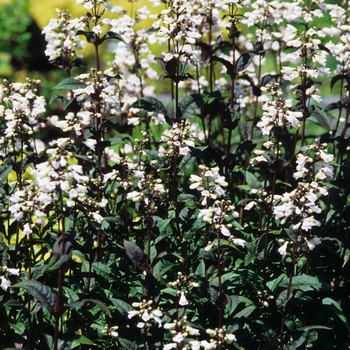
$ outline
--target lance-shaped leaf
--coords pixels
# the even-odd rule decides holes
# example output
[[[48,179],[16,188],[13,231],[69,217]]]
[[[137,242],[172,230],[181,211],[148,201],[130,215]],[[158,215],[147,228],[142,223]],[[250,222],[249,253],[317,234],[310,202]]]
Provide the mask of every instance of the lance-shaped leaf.
[[[57,297],[51,288],[37,281],[33,280],[26,280],[28,281],[23,281],[16,284],[11,287],[14,288],[23,288],[27,290],[36,300],[52,314],[56,313],[56,309]]]
[[[100,40],[95,32],[89,31],[84,31],[80,30],[76,33],[76,37],[78,35],[84,35],[87,41],[92,44],[97,45],[98,40]]]
[[[145,270],[145,255],[143,251],[133,242],[124,240],[124,247],[128,256],[133,264],[138,268],[143,271]]]
[[[341,307],[340,302],[336,302],[336,301],[328,297],[326,297],[326,298],[322,300],[322,304],[325,305],[338,316],[341,321],[342,321],[348,332],[350,332],[350,327],[346,316],[344,313],[344,312]]]
[[[67,235],[66,236],[64,247],[64,251],[62,250],[62,246],[63,240],[62,242],[62,237],[59,237],[55,242],[53,246],[53,251],[52,256],[47,266],[47,270],[56,270],[71,259],[73,248],[73,244],[71,240],[72,237],[71,237]]]
[[[162,58],[164,57],[155,57],[155,60],[160,63],[161,66],[163,70],[167,75],[167,77],[171,77],[176,75],[177,71],[178,63],[178,59],[174,57],[168,61],[166,61]]]
[[[252,52],[248,52],[246,53],[245,53],[239,57],[236,63],[235,69],[236,73],[240,72],[246,69],[251,63],[256,53]]]
[[[81,299],[83,300],[78,300],[70,303],[65,306],[68,308],[79,308],[83,307],[86,303],[92,303],[98,306],[105,312],[108,317],[111,317],[111,313],[109,309],[106,304],[101,301],[94,299]]]
[[[221,63],[225,66],[227,70],[227,74],[231,77],[233,77],[235,73],[234,66],[230,61],[229,63],[229,61],[217,56],[213,56],[211,59],[212,63],[213,61],[217,61]]]
[[[202,94],[192,94],[190,95],[185,97],[179,104],[181,110],[183,116],[189,108],[194,105],[197,107],[200,107],[204,105],[204,99]]]
[[[4,164],[0,166],[0,183],[5,183],[12,170],[12,166],[9,164]]]
[[[345,80],[348,84],[348,89],[350,86],[350,78],[349,76],[340,74],[341,75],[337,75],[332,78],[330,85],[330,86],[332,90],[336,82]]]
[[[266,86],[268,84],[272,81],[272,82],[276,82],[278,78],[281,75],[277,74],[267,74],[263,76],[260,81],[260,85],[258,86],[262,87]]]
[[[161,113],[165,115],[167,115],[167,111],[165,107],[161,101],[155,98],[151,97],[143,97],[134,102],[131,106],[131,108],[138,108],[143,109],[150,112],[154,112]]]
[[[122,42],[126,44],[126,43],[122,37],[117,33],[110,31],[109,31],[101,38],[97,40],[97,44],[99,45],[100,44],[106,40],[111,39],[118,40],[116,41]]]
[[[55,89],[70,90],[74,90],[82,88],[85,88],[87,85],[84,83],[76,79],[72,78],[66,78],[54,87],[52,88]]]

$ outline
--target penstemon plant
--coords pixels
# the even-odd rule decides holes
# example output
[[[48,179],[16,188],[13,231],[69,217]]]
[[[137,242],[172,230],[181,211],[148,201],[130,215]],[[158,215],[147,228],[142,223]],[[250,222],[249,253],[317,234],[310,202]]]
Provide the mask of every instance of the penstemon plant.
[[[41,80],[28,78],[24,83],[5,81],[0,85],[0,247],[0,339],[1,349],[249,349],[344,349],[350,347],[348,297],[350,285],[349,264],[350,165],[349,161],[350,73],[350,8],[346,2],[340,5],[324,0],[272,1],[268,0],[150,1],[149,6],[138,7],[131,16],[121,7],[104,0],[77,0],[82,16],[74,19],[67,10],[57,10],[58,18],[50,21],[43,31],[47,45],[45,53],[51,64],[63,72],[64,79],[50,85],[56,96],[42,88]],[[90,46],[94,56],[89,59],[79,51]]]

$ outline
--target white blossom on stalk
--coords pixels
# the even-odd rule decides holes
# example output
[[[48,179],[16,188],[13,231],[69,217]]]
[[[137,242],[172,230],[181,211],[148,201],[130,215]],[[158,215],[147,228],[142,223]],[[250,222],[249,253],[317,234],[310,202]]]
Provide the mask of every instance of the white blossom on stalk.
[[[63,11],[57,9],[58,17],[51,19],[48,25],[44,27],[42,32],[44,35],[47,42],[45,53],[51,62],[59,58],[63,60],[68,64],[76,58],[81,58],[82,56],[78,51],[86,47],[86,41],[81,39],[80,37],[76,35],[79,30],[84,30],[85,25],[83,21],[84,17],[72,19],[68,11],[67,10]]]
[[[135,307],[139,310],[132,310],[128,312],[128,318],[130,319],[136,316],[140,317],[143,320],[137,324],[138,329],[139,328],[143,328],[148,326],[149,322],[153,320],[154,321],[158,324],[158,328],[162,326],[162,320],[161,318],[163,315],[161,311],[157,309],[152,309],[152,305],[153,301],[151,300],[148,301],[144,300],[141,302],[137,302],[132,304],[134,308]]]
[[[296,188],[289,192],[283,193],[282,197],[276,197],[273,206],[273,213],[276,219],[280,220],[280,224],[284,224],[289,218],[293,221],[299,221],[298,225],[293,225],[296,229],[300,228],[305,231],[309,231],[312,227],[316,227],[321,225],[320,221],[316,219],[314,215],[323,213],[319,203],[319,197],[329,194],[324,183],[333,178],[333,168],[329,163],[333,160],[333,156],[328,154],[326,150],[327,144],[321,144],[317,141],[307,146],[302,147],[296,158],[296,170],[293,174],[294,178],[299,181]]]

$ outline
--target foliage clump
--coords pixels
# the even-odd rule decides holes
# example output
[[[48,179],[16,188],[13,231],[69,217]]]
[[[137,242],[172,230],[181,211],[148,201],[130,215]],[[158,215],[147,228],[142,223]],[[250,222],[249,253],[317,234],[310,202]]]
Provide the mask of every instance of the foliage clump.
[[[0,340],[3,348],[50,349],[337,349],[349,347],[348,297],[349,283],[349,121],[350,111],[349,8],[324,1],[261,1],[249,0],[181,1],[150,1],[156,7],[162,5],[155,17],[147,7],[139,8],[132,19],[122,8],[101,0],[76,0],[83,7],[81,18],[74,18],[64,9],[43,30],[47,46],[45,53],[51,64],[64,72],[66,78],[51,85],[54,95],[42,89],[40,79],[28,79],[21,83],[5,81],[0,85],[0,243],[1,247],[0,284]],[[89,45],[94,48],[94,64],[90,67],[79,50]],[[142,21],[152,19],[152,27],[140,29]],[[154,49],[163,54],[155,56]]]

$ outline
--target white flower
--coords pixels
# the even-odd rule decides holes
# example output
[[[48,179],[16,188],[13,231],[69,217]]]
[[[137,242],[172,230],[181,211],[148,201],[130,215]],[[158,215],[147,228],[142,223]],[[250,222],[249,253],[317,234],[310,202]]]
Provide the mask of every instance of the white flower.
[[[221,227],[221,232],[223,235],[228,237],[229,235],[230,237],[230,232],[226,226],[222,224]]]
[[[137,202],[141,199],[142,195],[141,193],[136,191],[133,191],[128,193],[126,198],[128,199],[132,199],[132,201]]]
[[[130,319],[139,314],[139,312],[135,310],[130,310],[132,311],[128,311],[128,318]]]
[[[257,203],[254,201],[252,201],[248,203],[244,208],[244,210],[249,210],[253,208],[253,206]]]
[[[177,343],[181,343],[184,339],[183,334],[182,336],[181,332],[178,332],[172,339],[173,341]]]
[[[231,243],[235,243],[233,244],[240,246],[244,248],[245,247],[245,243],[246,241],[242,239],[234,238],[230,240],[233,242]]]
[[[237,340],[235,335],[233,334],[226,334],[227,341],[231,343],[232,342],[236,341]]]
[[[28,235],[29,235],[33,232],[31,228],[29,223],[26,223],[23,228],[23,234]]]
[[[10,281],[7,280],[4,276],[0,276],[0,282],[1,282],[0,286],[5,290],[7,290],[11,285]]]
[[[189,304],[187,300],[184,292],[182,290],[179,302],[179,305],[184,306],[185,306]]]
[[[95,221],[99,223],[100,224],[104,219],[101,215],[95,212],[93,212],[92,215]]]
[[[283,245],[278,249],[278,252],[283,256],[284,256],[288,253],[287,252],[288,241],[285,241]]]
[[[321,226],[321,223],[312,216],[308,217],[307,217],[302,220],[302,224],[301,229],[307,231],[313,227],[316,226]]]
[[[206,350],[215,349],[217,345],[216,346],[216,342],[211,342],[209,343],[208,341],[204,340],[201,341],[201,346]]]
[[[152,318],[151,317],[148,312],[149,311],[145,310],[141,318],[144,319],[142,320],[146,322],[148,321]]]

